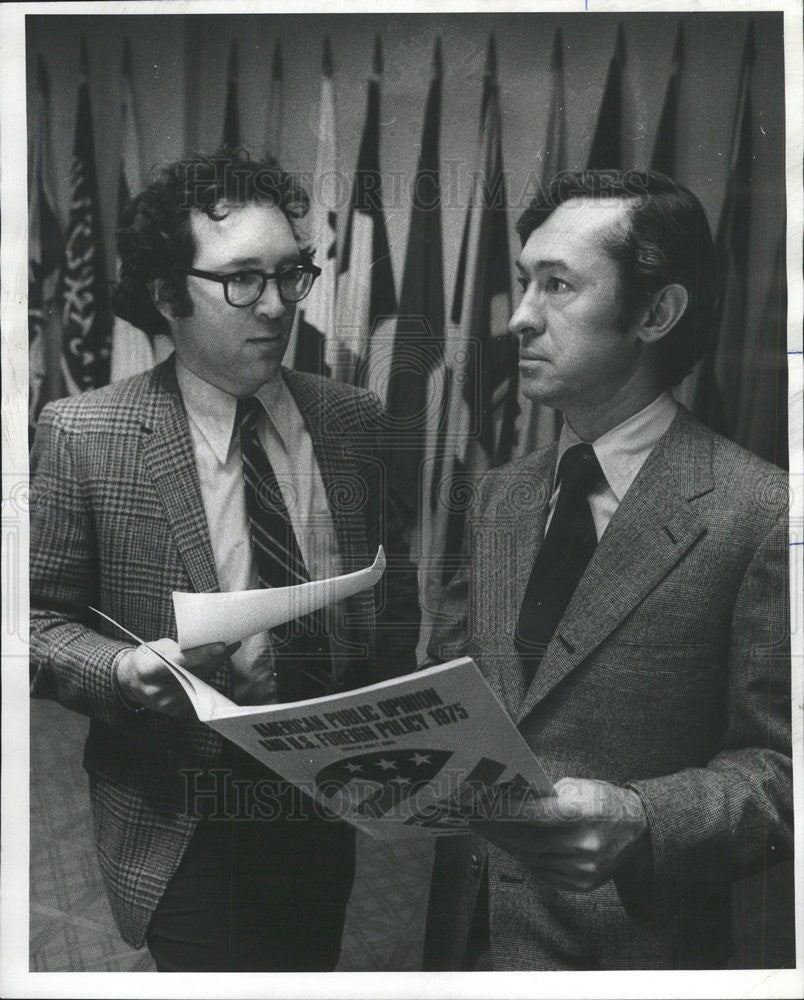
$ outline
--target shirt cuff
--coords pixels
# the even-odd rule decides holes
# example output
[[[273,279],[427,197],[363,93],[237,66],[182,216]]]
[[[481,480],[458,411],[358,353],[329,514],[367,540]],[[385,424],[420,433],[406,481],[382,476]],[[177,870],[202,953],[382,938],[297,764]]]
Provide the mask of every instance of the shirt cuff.
[[[112,664],[112,682],[114,691],[119,704],[123,708],[130,714],[137,714],[145,710],[145,706],[138,703],[135,703],[126,698],[120,685],[118,673],[119,665],[123,657],[129,653],[133,647],[126,647],[117,653]]]

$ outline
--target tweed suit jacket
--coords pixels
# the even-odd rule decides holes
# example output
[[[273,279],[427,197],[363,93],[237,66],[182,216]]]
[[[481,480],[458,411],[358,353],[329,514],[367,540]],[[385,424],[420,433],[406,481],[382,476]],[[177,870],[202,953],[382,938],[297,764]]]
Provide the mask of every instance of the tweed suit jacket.
[[[100,863],[123,938],[141,946],[150,917],[179,862],[199,819],[186,811],[180,769],[212,766],[220,759],[223,740],[205,725],[148,712],[133,713],[124,706],[113,682],[113,662],[129,644],[87,609],[92,604],[146,639],[176,635],[171,596],[173,590],[206,592],[219,590],[187,421],[171,357],[151,371],[100,390],[51,404],[42,411],[32,456],[31,501],[31,670],[33,695],[52,698],[91,719],[85,752]],[[318,377],[282,369],[282,374],[309,428],[332,514],[345,573],[369,565],[382,541],[386,546],[389,567],[379,589],[355,595],[347,606],[350,687],[413,669],[418,617],[415,573],[408,564],[393,507],[384,490],[380,406],[375,396]],[[224,693],[231,693],[231,666],[227,661],[210,682]]]
[[[596,891],[582,894],[540,887],[522,864],[483,839],[441,846],[444,876],[436,872],[429,924],[430,965],[457,967],[482,864],[489,865],[491,963],[495,969],[715,967],[725,965],[729,946],[729,882],[790,855],[792,847],[787,475],[708,430],[682,409],[633,482],[603,536],[531,683],[527,683],[514,645],[514,632],[528,577],[543,537],[556,460],[556,445],[488,474],[479,486],[467,533],[468,565],[450,584],[431,654],[440,659],[465,651],[473,656],[552,781],[568,776],[599,779],[635,789],[648,818],[650,853]]]

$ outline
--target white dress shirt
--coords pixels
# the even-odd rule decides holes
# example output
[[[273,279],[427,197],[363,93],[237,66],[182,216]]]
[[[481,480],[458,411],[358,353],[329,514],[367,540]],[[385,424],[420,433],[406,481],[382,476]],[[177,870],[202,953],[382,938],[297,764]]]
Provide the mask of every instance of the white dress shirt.
[[[679,407],[670,392],[666,391],[647,406],[601,436],[591,443],[605,477],[596,490],[587,496],[595,525],[598,542],[620,503],[652,450],[671,425]],[[565,451],[583,441],[565,420],[559,439],[556,472]],[[555,478],[545,530],[549,527],[560,490]]]
[[[197,377],[177,360],[177,377],[187,415],[218,580],[221,592],[260,588],[260,584],[251,548],[251,537],[246,509],[239,436],[235,421],[237,398]],[[276,476],[311,580],[326,578],[341,572],[337,543],[329,505],[310,436],[302,415],[280,374],[262,386],[256,394],[264,410],[257,424],[258,434]],[[247,638],[232,657],[235,701],[241,704],[262,704],[277,700],[268,633]]]

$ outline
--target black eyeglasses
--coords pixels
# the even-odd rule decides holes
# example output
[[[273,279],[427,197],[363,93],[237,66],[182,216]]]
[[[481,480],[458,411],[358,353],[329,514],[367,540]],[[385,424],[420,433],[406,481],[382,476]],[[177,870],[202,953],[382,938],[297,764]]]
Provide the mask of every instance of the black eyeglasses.
[[[249,269],[225,275],[198,269],[175,266],[173,269],[182,273],[217,282],[224,285],[224,293],[227,303],[235,307],[246,307],[254,304],[260,299],[269,280],[276,280],[280,299],[286,304],[298,303],[308,295],[316,278],[323,272],[309,260],[273,273],[267,273],[258,269]]]

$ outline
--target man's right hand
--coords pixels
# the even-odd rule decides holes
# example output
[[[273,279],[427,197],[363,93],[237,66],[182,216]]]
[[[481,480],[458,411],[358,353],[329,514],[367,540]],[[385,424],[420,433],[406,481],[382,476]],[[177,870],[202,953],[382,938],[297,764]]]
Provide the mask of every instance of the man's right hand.
[[[117,663],[117,679],[121,694],[128,705],[135,709],[141,707],[172,716],[188,718],[192,716],[192,708],[179,683],[162,659],[143,644],[126,652]],[[173,662],[184,667],[203,680],[208,680],[228,657],[239,648],[240,642],[227,646],[222,643],[214,643],[182,651],[174,639],[162,638],[149,644]]]

